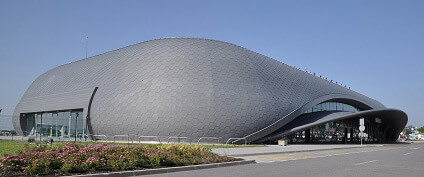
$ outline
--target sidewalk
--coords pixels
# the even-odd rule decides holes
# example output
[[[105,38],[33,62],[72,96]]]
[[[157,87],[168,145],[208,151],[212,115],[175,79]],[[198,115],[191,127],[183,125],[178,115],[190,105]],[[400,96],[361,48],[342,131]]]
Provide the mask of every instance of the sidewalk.
[[[7,140],[22,141],[27,141],[28,138],[27,137],[19,136],[14,135],[16,136],[14,136],[11,135],[7,136],[0,136],[0,140]]]
[[[292,153],[297,152],[318,151],[322,150],[343,149],[357,148],[370,147],[375,147],[384,146],[380,144],[364,145],[363,146],[355,144],[353,145],[349,144],[329,145],[328,144],[320,145],[315,144],[313,145],[290,145],[286,146],[270,145],[262,147],[235,148],[214,148],[211,150],[215,153],[222,155],[239,157],[240,156],[263,155],[269,154]]]

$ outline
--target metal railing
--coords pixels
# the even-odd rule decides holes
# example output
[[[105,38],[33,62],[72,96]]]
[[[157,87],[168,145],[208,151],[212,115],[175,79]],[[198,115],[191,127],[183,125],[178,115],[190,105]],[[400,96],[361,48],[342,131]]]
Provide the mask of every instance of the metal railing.
[[[191,144],[191,139],[188,137],[182,137],[176,136],[178,137],[168,137],[168,139],[167,143],[169,144],[170,140],[173,139],[177,139],[178,144],[180,141],[180,139],[184,139],[188,140],[189,144]]]
[[[160,144],[162,144],[159,136],[139,136],[138,139],[138,143],[142,142],[139,140],[142,138],[150,138],[157,139]]]
[[[131,134],[123,135],[88,134],[79,134],[77,138],[81,141],[92,141],[96,142],[97,141],[102,140],[106,142],[117,142],[119,138],[126,138],[127,143],[143,143],[143,139],[146,140],[145,143],[157,143],[161,144],[166,143],[168,144],[173,143],[185,143],[192,144],[192,138],[185,136],[152,136]],[[197,139],[197,144],[223,144],[227,145],[232,144],[242,144],[244,140],[244,145],[247,145],[247,138],[230,138],[225,141],[223,137],[201,137]],[[14,140],[19,140],[23,141],[27,140],[30,135],[26,136],[13,136],[11,135],[7,138]],[[64,136],[62,137],[52,137],[55,139],[61,141],[74,141],[74,137],[68,136]],[[34,137],[38,140],[47,136],[40,136],[39,134],[35,134]],[[145,139],[151,139],[148,141]],[[193,143],[195,143],[195,139]]]
[[[83,135],[79,137],[81,138],[79,139],[84,138],[84,141],[87,141],[87,139],[90,140],[90,135],[86,134],[81,134]]]
[[[127,140],[129,144],[130,139],[131,141],[130,135],[114,135],[113,138],[113,142],[115,142],[116,137],[127,137]]]
[[[96,137],[105,137],[107,142],[109,142],[109,139],[107,135],[90,135],[94,137],[93,141],[97,141]]]
[[[232,140],[234,141],[231,141],[231,143],[232,145],[235,141],[244,140],[245,143],[243,144],[247,145],[247,139],[245,138],[229,138],[226,143],[226,145],[228,145],[231,139]]]
[[[218,140],[218,144],[220,144],[220,140],[224,141],[223,140],[223,138],[221,137],[200,137],[197,142],[197,144],[200,144],[200,141],[204,139],[217,140]]]

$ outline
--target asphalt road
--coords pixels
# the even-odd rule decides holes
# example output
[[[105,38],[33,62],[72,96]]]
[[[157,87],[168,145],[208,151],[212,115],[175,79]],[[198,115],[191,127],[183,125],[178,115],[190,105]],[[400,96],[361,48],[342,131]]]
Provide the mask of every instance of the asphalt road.
[[[263,155],[242,157],[248,159],[254,159],[259,163],[246,165],[189,171],[152,175],[150,176],[159,177],[187,177],[208,176],[227,177],[250,176],[255,177],[259,176],[263,177],[272,176],[279,177],[283,176],[294,177],[307,177],[311,176],[318,177],[362,177],[366,176],[375,177],[424,177],[424,143],[417,143],[415,144],[403,145],[399,144],[393,145],[386,145],[382,147],[377,147],[337,150],[332,150],[312,152],[293,153],[287,154]]]

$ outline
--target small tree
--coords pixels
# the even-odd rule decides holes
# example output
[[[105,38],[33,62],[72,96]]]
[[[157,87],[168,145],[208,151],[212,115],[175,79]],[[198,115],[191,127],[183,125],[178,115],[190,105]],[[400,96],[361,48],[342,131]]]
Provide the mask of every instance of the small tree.
[[[411,129],[405,128],[404,133],[407,137],[408,136],[411,134]]]
[[[420,133],[424,133],[424,126],[421,127],[417,129]]]
[[[409,125],[405,127],[404,132],[405,135],[408,136],[412,133],[411,129],[415,127],[411,125]]]

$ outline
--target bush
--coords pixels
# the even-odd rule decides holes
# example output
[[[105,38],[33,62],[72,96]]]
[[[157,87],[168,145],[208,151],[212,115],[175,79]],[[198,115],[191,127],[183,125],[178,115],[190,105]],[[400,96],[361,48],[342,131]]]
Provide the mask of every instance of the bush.
[[[105,144],[99,145],[87,145],[65,144],[67,145],[51,148],[44,146],[39,146],[27,149],[26,152],[21,152],[14,156],[6,155],[1,159],[0,168],[0,172],[24,172],[28,175],[44,175],[49,174],[56,170],[60,169],[64,173],[78,173],[90,171],[105,170],[125,170],[139,168],[150,168],[160,166],[168,166],[191,165],[206,163],[212,163],[230,160],[228,158],[222,157],[212,153],[210,150],[202,146],[176,145],[136,145],[123,147]]]
[[[24,170],[28,163],[27,159],[21,157],[16,155],[12,156],[9,156],[7,155],[1,159],[0,168],[4,171],[19,171]]]
[[[78,163],[72,162],[74,163],[70,162],[72,163],[64,163],[61,168],[62,171],[66,173],[73,173],[84,172],[88,170],[89,168],[87,164],[85,163]]]
[[[50,163],[51,165],[50,161],[49,161],[45,159],[37,159],[33,161],[32,162],[25,170],[24,169],[25,174],[32,175],[44,175],[49,174],[51,168]]]

